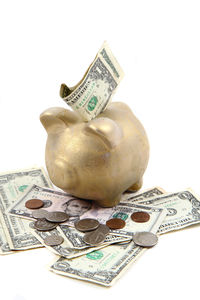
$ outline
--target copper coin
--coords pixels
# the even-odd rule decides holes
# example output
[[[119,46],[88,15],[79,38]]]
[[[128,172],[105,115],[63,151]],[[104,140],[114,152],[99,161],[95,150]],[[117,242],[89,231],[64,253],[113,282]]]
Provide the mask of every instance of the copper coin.
[[[42,200],[36,199],[32,199],[27,201],[26,202],[25,204],[26,208],[31,209],[38,209],[42,207],[43,207],[44,203]]]
[[[109,219],[106,223],[107,226],[111,229],[122,229],[125,225],[126,224],[125,221],[119,218],[111,218],[113,219]]]
[[[142,211],[140,211],[132,213],[131,218],[134,222],[142,223],[145,222],[149,221],[150,217],[151,216],[147,213]]]

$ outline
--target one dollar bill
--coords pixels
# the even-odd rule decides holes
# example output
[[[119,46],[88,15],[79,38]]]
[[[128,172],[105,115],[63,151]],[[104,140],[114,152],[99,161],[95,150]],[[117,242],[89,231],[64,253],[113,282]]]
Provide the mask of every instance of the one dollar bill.
[[[51,184],[47,176],[42,168],[30,168],[30,169],[8,172],[0,174],[0,218],[3,229],[6,237],[7,243],[4,243],[1,247],[5,254],[5,249],[9,250],[23,250],[37,247],[41,247],[41,243],[29,232],[29,225],[30,221],[21,219],[15,216],[12,216],[7,213],[7,211],[17,200],[20,195],[22,195],[27,188],[35,183],[45,186],[50,187]]]
[[[162,234],[167,232],[184,228],[194,224],[200,223],[200,197],[195,194],[191,189],[188,189],[183,191],[175,193],[166,194],[154,197],[150,199],[142,199],[138,198],[138,200],[130,197],[128,201],[131,202],[132,200],[134,204],[136,203],[144,205],[148,205],[161,208],[165,208],[167,210],[167,214],[160,227],[158,233]]]
[[[84,120],[88,121],[94,118],[104,110],[111,99],[111,98],[124,75],[122,69],[105,41],[103,45],[97,54],[93,62],[88,69],[85,74],[82,80],[73,88],[69,88],[66,84],[62,84],[60,90],[60,95],[63,99],[72,109],[80,114]]]
[[[79,257],[71,259],[62,258],[62,257],[58,259],[50,266],[50,270],[54,272],[62,275],[79,279],[91,282],[105,286],[111,286],[118,279],[119,279],[123,272],[129,267],[131,263],[135,262],[139,257],[145,250],[145,249],[136,245],[132,240],[129,244],[120,244],[110,245],[104,248],[93,251]],[[160,226],[162,222],[162,218],[158,218],[151,227],[149,231],[155,234]]]

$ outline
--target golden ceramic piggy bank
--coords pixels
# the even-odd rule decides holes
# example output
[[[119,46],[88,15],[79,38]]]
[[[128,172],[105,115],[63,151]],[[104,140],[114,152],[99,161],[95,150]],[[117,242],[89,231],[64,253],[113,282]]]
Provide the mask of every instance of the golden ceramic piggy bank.
[[[40,119],[48,134],[46,149],[46,165],[50,178],[55,185],[67,192],[77,197],[87,199],[95,200],[100,206],[107,207],[114,207],[120,200],[122,193],[127,190],[138,190],[142,184],[142,178],[148,162],[149,152],[149,146],[147,137],[144,128],[126,104],[119,102],[112,102],[105,110],[94,119],[88,122],[83,121],[77,113],[66,109],[57,107],[48,109],[41,114]]]

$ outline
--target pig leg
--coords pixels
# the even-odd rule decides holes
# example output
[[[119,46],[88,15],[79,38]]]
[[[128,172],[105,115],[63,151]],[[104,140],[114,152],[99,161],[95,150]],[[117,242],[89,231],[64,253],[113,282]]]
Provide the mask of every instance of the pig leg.
[[[122,194],[119,195],[113,199],[105,198],[107,199],[102,199],[98,201],[96,201],[97,204],[102,207],[113,207],[115,206],[120,202]]]
[[[142,187],[143,181],[141,178],[140,180],[135,183],[130,187],[127,189],[130,191],[134,191],[132,192],[137,191]]]

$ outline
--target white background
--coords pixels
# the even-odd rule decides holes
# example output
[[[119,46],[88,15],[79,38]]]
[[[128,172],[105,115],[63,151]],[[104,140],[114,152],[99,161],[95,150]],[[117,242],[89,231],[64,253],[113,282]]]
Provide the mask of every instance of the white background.
[[[151,148],[149,165],[144,177],[144,189],[158,185],[169,191],[176,191],[191,187],[200,195],[200,122],[199,111],[200,89],[200,2],[191,0],[145,1],[116,1],[111,0],[57,1],[19,1],[0,0],[0,107],[1,111],[0,124],[0,172],[28,167],[34,165],[45,165],[44,156],[46,133],[39,121],[39,115],[44,109],[54,106],[67,107],[59,96],[60,83],[64,82],[71,86],[75,85],[82,77],[104,40],[107,40],[125,73],[125,77],[112,101],[122,101],[130,105],[133,111],[143,124],[147,132]],[[78,299],[83,298],[96,299],[120,299],[124,298],[143,299],[189,299],[198,298],[199,291],[200,247],[200,226],[195,226],[184,230],[164,235],[160,239],[158,245],[145,253],[110,289],[85,282],[56,275],[46,269],[46,265],[50,263],[55,256],[46,249],[31,250],[0,257],[0,298],[8,300],[57,299]]]

